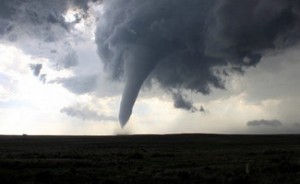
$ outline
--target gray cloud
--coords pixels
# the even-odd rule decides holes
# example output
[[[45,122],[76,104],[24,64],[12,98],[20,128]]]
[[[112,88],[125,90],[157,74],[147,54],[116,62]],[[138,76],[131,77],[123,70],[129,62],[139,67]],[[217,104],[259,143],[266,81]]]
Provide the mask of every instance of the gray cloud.
[[[172,97],[173,97],[174,102],[174,106],[175,108],[179,108],[187,110],[191,112],[194,112],[199,110],[194,106],[193,106],[192,102],[189,101],[185,99],[184,98],[181,93],[173,93]]]
[[[206,111],[202,105],[201,104],[199,111],[205,113]]]
[[[58,78],[48,82],[51,83],[59,83],[72,92],[76,94],[83,94],[87,93],[92,92],[96,89],[97,83],[97,77],[96,75],[93,75],[89,76],[79,76],[67,78]]]
[[[14,0],[1,0],[0,5],[0,38],[9,44],[13,44],[27,53],[36,56],[48,58],[54,61],[59,61],[63,62],[60,66],[74,66],[75,63],[65,60],[69,58],[61,59],[60,55],[64,56],[67,51],[66,48],[70,47],[69,42],[72,42],[69,37],[73,34],[74,26],[78,23],[89,18],[88,9],[89,8],[88,4],[91,0],[66,0],[62,1],[58,0],[28,0],[24,1]],[[69,9],[75,9],[76,13],[74,16],[75,20],[71,22],[65,19],[63,15],[66,14]],[[52,50],[56,50],[56,53],[49,54]],[[72,55],[67,55],[68,57]]]
[[[1,19],[3,20],[0,19],[0,36],[2,37],[4,35],[9,33],[13,28],[13,26],[9,21],[5,20]]]
[[[104,121],[117,121],[117,118],[112,116],[108,116],[100,114],[95,111],[92,110],[87,107],[77,106],[73,106],[75,107],[65,107],[59,112],[67,114],[69,116],[79,118],[83,120]]]
[[[43,65],[41,64],[29,64],[29,66],[32,71],[34,76],[38,77],[38,78],[41,82],[45,84],[47,80],[47,74],[41,74],[41,72]]]
[[[69,5],[68,5],[67,1],[60,2],[59,4],[57,0],[51,1],[40,0],[42,1],[32,0],[24,2],[20,2],[16,0],[2,0],[0,6],[1,11],[0,18],[4,19],[4,20],[8,21],[15,26],[23,29],[23,31],[27,30],[30,36],[41,36],[47,32],[49,36],[52,33],[52,25],[57,25],[67,29],[67,25],[64,21],[63,16],[62,18],[62,13],[65,12]],[[43,30],[37,29],[38,26],[43,27]],[[45,28],[48,26],[48,29]]]
[[[250,128],[248,130],[247,128],[247,133],[262,134],[299,134],[300,130],[300,128],[299,123],[293,123],[287,120],[287,122],[285,119],[284,123],[281,121],[275,119],[273,120],[266,120],[262,119],[262,120],[249,121],[246,125]]]
[[[68,69],[77,65],[78,65],[78,57],[76,53],[76,52],[73,51],[68,53],[67,54],[64,58],[62,58],[58,64],[58,67],[62,67],[63,68]]]
[[[38,77],[40,74],[40,72],[43,66],[42,64],[30,64],[29,66],[32,71],[34,75],[34,76]]]
[[[247,122],[247,126],[253,126],[251,127],[258,126],[265,126],[274,127],[278,127],[282,126],[282,122],[281,122],[278,120],[267,120],[261,119],[263,120],[256,120]]]
[[[85,57],[82,53],[87,44],[94,45],[91,39],[86,31],[81,29],[83,27],[77,28],[79,22],[85,25],[84,29],[90,29],[94,20],[89,13],[89,3],[95,0],[66,0],[62,1],[58,0],[28,0],[24,1],[14,0],[1,0],[0,5],[0,10],[4,10],[0,12],[0,38],[3,43],[9,45],[13,45],[19,49],[22,49],[25,53],[34,57],[40,57],[48,60],[42,60],[43,65],[55,70],[72,70],[73,77],[67,78],[58,78],[48,83],[59,83],[72,92],[78,94],[88,93],[96,90],[96,86],[98,75],[101,71],[102,67],[101,63],[95,67],[95,63],[99,62],[99,58],[95,51],[94,58],[89,56],[95,50],[87,50],[92,47],[86,49]],[[47,82],[46,78],[55,78],[54,74],[40,73],[39,65],[32,65],[31,67],[34,73],[43,83]],[[70,20],[64,17],[68,11],[70,18],[76,20]],[[95,75],[97,71],[97,76]]]
[[[29,0],[25,1],[13,0],[1,0],[0,5],[0,18],[10,20],[16,21],[20,21],[21,16],[23,17],[22,21],[26,20],[27,21],[22,23],[31,23],[35,25],[40,24],[48,23],[52,23],[61,24],[63,27],[66,24],[62,16],[62,15],[68,8],[73,7],[82,9],[85,13],[88,9],[88,4],[91,0],[64,0],[66,1],[54,0],[50,1],[44,0]]]
[[[1,1],[0,2],[0,17],[3,18],[7,19],[11,18],[11,17],[13,14],[15,10],[14,9],[13,7],[12,9],[13,5],[14,4],[17,2],[7,0],[3,0]]]
[[[185,89],[209,95],[212,87],[224,89],[224,82],[218,73],[221,73],[216,68],[230,66],[228,70],[222,72],[227,74],[233,71],[243,72],[246,67],[256,65],[264,54],[272,52],[272,49],[284,49],[298,42],[300,34],[300,2],[281,0],[274,2],[270,0],[248,0],[244,1],[234,0],[219,0],[215,1],[199,0],[188,0],[184,1],[176,0],[162,0],[158,2],[153,0],[144,1],[134,0],[125,1],[121,0],[112,0],[103,2],[105,12],[99,21],[96,37],[99,55],[106,66],[107,71],[111,74],[111,78],[115,80],[125,79],[125,86],[121,102],[119,118],[122,127],[126,124],[131,114],[134,103],[146,78],[157,81],[165,90],[180,89]]]
[[[39,77],[40,81],[45,84],[47,80],[47,74],[41,74]]]
[[[300,123],[293,123],[293,126],[298,127],[300,127]]]
[[[27,54],[37,57],[47,58],[49,62],[46,66],[56,70],[63,70],[61,69],[73,70],[74,77],[68,78],[58,78],[60,79],[50,81],[50,83],[55,82],[60,83],[66,88],[72,92],[78,94],[88,93],[95,90],[97,78],[98,77],[92,76],[95,72],[85,71],[79,71],[74,67],[79,65],[78,53],[75,48],[79,48],[83,42],[88,40],[78,32],[81,32],[75,26],[90,18],[89,9],[89,3],[95,0],[66,0],[62,1],[58,0],[28,0],[24,1],[14,0],[1,0],[0,5],[0,38],[4,43],[13,45],[22,50]],[[46,84],[46,78],[47,74],[41,74],[40,71],[42,65],[30,65],[31,68],[35,76],[39,77],[42,82]],[[69,10],[73,10],[72,17],[76,20],[67,20],[64,16]],[[88,65],[89,61],[84,61],[83,65]],[[48,77],[53,79],[53,76]]]

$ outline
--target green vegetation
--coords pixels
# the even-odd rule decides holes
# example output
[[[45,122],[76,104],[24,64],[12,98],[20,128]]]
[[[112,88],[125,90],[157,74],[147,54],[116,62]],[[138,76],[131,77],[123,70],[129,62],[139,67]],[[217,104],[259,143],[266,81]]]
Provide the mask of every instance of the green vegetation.
[[[14,184],[21,183],[93,183],[165,183],[234,184],[293,184],[300,183],[300,135],[283,135],[261,136],[235,135],[138,135],[134,136],[102,136],[97,137],[83,136],[79,137],[67,136],[0,136],[0,184],[10,183]]]

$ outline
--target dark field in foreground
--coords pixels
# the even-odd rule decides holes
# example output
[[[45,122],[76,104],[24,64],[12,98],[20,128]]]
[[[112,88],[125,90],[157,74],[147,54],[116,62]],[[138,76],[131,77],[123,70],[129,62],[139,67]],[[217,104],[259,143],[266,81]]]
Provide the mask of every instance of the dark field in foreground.
[[[300,135],[247,136],[243,135],[198,135],[151,135],[88,137],[80,136],[0,136],[0,183],[81,183],[171,183],[206,183],[213,184],[217,183],[224,184],[230,183],[243,184],[251,183],[260,184],[288,183],[286,184],[300,183]]]

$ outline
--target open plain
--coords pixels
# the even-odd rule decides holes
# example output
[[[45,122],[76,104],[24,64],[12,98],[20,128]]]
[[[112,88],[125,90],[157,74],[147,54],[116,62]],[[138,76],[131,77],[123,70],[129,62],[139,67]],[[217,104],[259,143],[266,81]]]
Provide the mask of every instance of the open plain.
[[[233,183],[240,184],[254,183],[259,184],[287,184],[300,183],[300,135],[224,135],[202,134],[184,134],[180,135],[133,135],[109,136],[0,136],[0,184],[13,183],[89,183],[183,183],[229,184]]]

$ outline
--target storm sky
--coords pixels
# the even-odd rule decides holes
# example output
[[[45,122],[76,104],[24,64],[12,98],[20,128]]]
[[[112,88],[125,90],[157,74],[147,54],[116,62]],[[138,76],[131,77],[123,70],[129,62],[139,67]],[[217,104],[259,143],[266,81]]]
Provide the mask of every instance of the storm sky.
[[[95,135],[129,133],[139,134],[194,133],[300,133],[300,117],[298,111],[300,103],[300,53],[300,2],[296,0],[185,0],[149,0],[145,1],[133,0],[88,0],[29,0],[25,1],[13,0],[1,0],[0,8],[0,134],[64,134]]]

